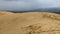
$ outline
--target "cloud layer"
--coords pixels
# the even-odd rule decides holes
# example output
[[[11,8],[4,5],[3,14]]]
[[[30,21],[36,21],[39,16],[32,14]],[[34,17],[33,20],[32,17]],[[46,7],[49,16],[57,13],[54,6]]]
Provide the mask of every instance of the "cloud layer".
[[[0,0],[0,10],[8,10],[19,11],[32,10],[39,8],[51,8],[56,7],[60,7],[60,0]]]

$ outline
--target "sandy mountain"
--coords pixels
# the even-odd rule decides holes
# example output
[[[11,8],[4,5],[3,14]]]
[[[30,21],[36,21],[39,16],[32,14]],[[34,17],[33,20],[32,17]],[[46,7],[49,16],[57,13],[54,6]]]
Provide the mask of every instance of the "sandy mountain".
[[[60,14],[51,13],[47,12],[33,12],[23,13],[19,13],[5,12],[0,12],[0,34],[60,34]]]

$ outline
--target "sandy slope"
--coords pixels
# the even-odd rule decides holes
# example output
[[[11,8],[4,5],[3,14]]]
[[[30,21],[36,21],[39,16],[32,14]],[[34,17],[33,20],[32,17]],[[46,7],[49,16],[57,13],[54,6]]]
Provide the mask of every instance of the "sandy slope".
[[[36,12],[22,13],[18,13],[4,12],[0,12],[0,34],[60,34],[60,14],[57,14],[45,12]]]

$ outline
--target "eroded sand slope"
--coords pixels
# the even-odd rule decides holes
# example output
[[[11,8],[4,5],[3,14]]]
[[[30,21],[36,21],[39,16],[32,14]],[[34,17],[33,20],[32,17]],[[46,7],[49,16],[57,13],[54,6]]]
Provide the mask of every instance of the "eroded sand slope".
[[[36,12],[22,13],[18,13],[4,12],[0,12],[0,34],[60,34],[60,14],[51,13],[45,12]]]

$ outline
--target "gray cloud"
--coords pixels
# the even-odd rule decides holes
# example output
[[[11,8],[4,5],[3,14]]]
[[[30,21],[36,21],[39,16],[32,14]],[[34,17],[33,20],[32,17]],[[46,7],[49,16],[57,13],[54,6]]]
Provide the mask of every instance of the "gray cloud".
[[[23,11],[28,10],[33,10],[39,8],[49,8],[56,7],[60,7],[60,0],[0,0],[0,10],[16,10],[14,11],[18,10],[22,11],[25,10]]]

